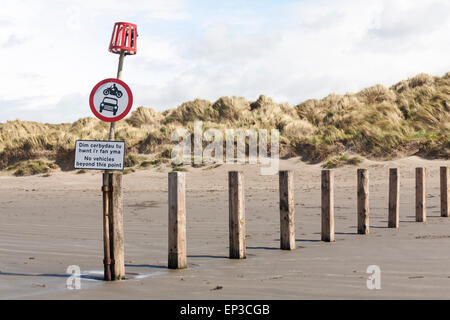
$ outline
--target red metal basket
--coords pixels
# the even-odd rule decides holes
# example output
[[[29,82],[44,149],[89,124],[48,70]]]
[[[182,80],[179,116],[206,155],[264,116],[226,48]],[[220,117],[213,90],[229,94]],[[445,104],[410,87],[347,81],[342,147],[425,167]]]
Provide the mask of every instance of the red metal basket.
[[[132,55],[136,54],[137,31],[137,27],[135,24],[123,22],[116,22],[114,27],[109,48],[109,51],[118,54],[124,53],[127,55]]]

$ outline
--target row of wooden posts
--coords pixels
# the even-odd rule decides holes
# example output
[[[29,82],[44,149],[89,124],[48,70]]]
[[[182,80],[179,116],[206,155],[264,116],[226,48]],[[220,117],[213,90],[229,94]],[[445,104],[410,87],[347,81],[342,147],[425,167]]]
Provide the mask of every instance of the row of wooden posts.
[[[169,172],[168,201],[169,213],[168,236],[168,267],[172,269],[181,269],[187,267],[186,243],[186,212],[185,189],[185,174],[181,172]],[[229,259],[244,259],[246,255],[245,232],[245,213],[243,175],[240,171],[230,171],[228,176],[229,190]],[[292,250],[296,248],[295,242],[294,203],[294,180],[293,171],[279,171],[280,215],[280,249],[285,250]],[[321,177],[321,213],[322,217],[321,230],[321,240],[327,242],[335,242],[334,219],[334,176],[332,170],[322,170]],[[369,174],[368,169],[357,169],[357,233],[365,235],[369,234]],[[400,180],[397,168],[391,168],[389,172],[389,191],[388,228],[399,228],[399,220]],[[426,222],[426,168],[416,168],[416,222]],[[449,217],[449,203],[448,198],[449,178],[448,167],[440,167],[441,217]]]
[[[103,193],[104,235],[104,269],[105,281],[125,278],[122,190],[122,173],[109,173],[104,179]],[[185,189],[185,174],[181,172],[170,172],[168,184],[168,267],[172,269],[181,269],[187,267],[186,242],[186,212]],[[245,234],[245,215],[243,173],[236,171],[231,171],[228,178],[229,188],[229,258],[234,259],[244,259],[246,255]],[[294,177],[292,171],[279,171],[280,219],[280,248],[284,250],[292,250],[296,248],[295,242],[294,203]],[[334,219],[334,176],[332,170],[322,170],[321,177],[321,240],[327,242],[335,242]],[[357,169],[357,234],[369,234],[369,173],[367,169]],[[388,228],[399,228],[399,209],[400,183],[398,169],[394,168],[389,170],[389,189]],[[426,168],[416,168],[416,222],[426,222]],[[440,167],[441,217],[449,217],[449,203],[448,199],[449,177],[448,167]]]

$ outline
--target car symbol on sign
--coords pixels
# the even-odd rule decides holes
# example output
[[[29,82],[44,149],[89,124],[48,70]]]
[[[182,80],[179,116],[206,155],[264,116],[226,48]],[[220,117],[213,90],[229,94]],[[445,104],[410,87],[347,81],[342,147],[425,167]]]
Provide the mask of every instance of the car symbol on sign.
[[[114,98],[106,97],[105,97],[101,103],[100,106],[100,113],[104,110],[110,111],[113,112],[114,117],[115,116],[117,112],[118,108],[118,100]]]

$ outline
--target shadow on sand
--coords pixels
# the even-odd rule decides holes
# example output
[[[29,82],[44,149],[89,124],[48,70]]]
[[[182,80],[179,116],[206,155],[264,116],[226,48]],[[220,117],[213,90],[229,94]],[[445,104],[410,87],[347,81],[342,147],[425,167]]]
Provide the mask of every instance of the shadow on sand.
[[[71,276],[71,274],[32,274],[18,273],[4,272],[0,272],[0,276],[3,275],[10,276],[14,276],[33,277],[52,277],[67,278]],[[80,275],[81,280],[82,279],[97,280],[103,280],[103,276],[84,275]]]
[[[131,264],[125,264],[125,267],[129,267],[146,268],[162,269],[166,269],[169,267],[165,266],[154,265],[140,264],[135,264],[137,265]]]
[[[225,256],[221,256],[207,255],[189,255],[186,257],[191,258],[206,258],[221,259],[225,259],[229,257]]]
[[[272,247],[268,247],[259,246],[255,247],[246,247],[247,249],[254,250],[281,250],[278,248]]]

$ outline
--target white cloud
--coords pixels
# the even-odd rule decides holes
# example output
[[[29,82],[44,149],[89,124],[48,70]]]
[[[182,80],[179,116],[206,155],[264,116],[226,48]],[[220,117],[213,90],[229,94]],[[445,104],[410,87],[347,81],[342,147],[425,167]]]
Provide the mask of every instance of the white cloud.
[[[2,49],[0,103],[3,111],[10,104],[12,108],[1,112],[0,121],[17,118],[53,122],[71,121],[90,114],[87,97],[94,84],[101,79],[115,76],[118,55],[106,52],[114,21],[130,21],[139,25],[138,55],[125,58],[124,79],[134,91],[135,105],[151,106],[161,110],[195,98],[214,100],[223,95],[236,95],[254,99],[262,93],[272,96],[277,100],[296,104],[308,98],[319,98],[331,92],[355,91],[372,84],[381,83],[387,85],[420,72],[440,74],[450,71],[448,31],[450,26],[450,6],[445,0],[377,0],[359,1],[353,0],[289,1],[266,4],[262,2],[242,2],[231,5],[205,2],[174,0],[133,1],[105,0],[72,2],[66,1],[14,1],[2,3],[0,42]]]
[[[424,34],[428,35],[429,33],[440,29],[445,22],[448,22],[450,6],[448,2],[431,0],[418,1],[411,1],[400,0],[396,1],[385,1],[381,14],[377,17],[376,26],[370,32],[380,37],[395,38],[403,38],[406,36],[415,36]]]

